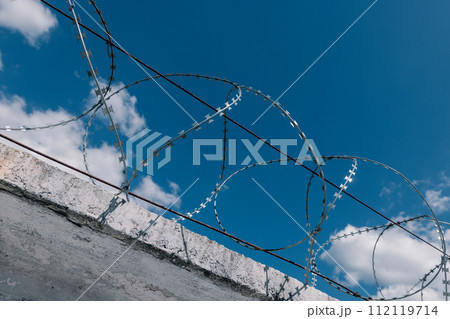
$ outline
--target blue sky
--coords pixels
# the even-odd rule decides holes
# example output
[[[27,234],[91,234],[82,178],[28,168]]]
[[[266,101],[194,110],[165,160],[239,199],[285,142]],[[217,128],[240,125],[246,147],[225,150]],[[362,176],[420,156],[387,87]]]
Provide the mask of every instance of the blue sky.
[[[450,67],[449,2],[441,0],[429,1],[380,0],[329,49],[280,100],[309,139],[313,139],[322,155],[354,155],[382,162],[398,170],[411,180],[428,200],[440,220],[447,221],[450,208],[450,150],[447,146],[450,114]],[[112,35],[121,46],[162,73],[188,73],[215,76],[257,89],[276,99],[374,2],[363,0],[315,1],[201,1],[147,2],[97,1]],[[93,82],[86,76],[87,62],[80,57],[81,45],[75,40],[76,30],[70,21],[33,0],[12,1],[1,0],[0,8],[0,126],[41,125],[60,121],[81,113],[94,103]],[[286,211],[301,225],[305,225],[305,193],[310,174],[299,166],[273,164],[250,169],[232,178],[219,194],[218,204],[221,218],[228,232],[264,247],[288,245],[304,237],[302,230],[287,216]],[[201,160],[201,165],[193,166],[193,139],[222,139],[223,121],[218,119],[173,146],[172,161],[150,177],[143,174],[132,184],[132,190],[168,206],[198,178],[198,182],[173,206],[183,213],[193,212],[215,188],[222,162]],[[172,98],[151,80],[135,86],[110,99],[124,140],[145,128],[173,137],[191,126],[193,118],[199,121],[212,111],[163,80],[157,80]],[[356,175],[348,190],[390,218],[400,219],[429,213],[418,195],[395,174],[377,166],[359,161]],[[439,259],[433,251],[412,240],[400,230],[391,230],[380,244],[380,280],[385,296],[400,296]],[[351,279],[324,254],[318,261],[320,271],[362,293],[377,294],[371,271],[370,254],[378,232],[334,243],[328,251],[358,283]],[[12,136],[79,167],[84,168],[81,148],[88,117],[66,126],[37,132],[6,132]],[[272,109],[251,125],[271,103],[244,90],[241,102],[228,115],[265,139],[297,139],[296,133],[279,111]],[[120,165],[107,122],[100,113],[95,119],[88,135],[88,162],[92,172],[117,184],[121,183]],[[343,195],[317,239],[321,244],[337,233],[384,224],[385,220]],[[184,226],[303,281],[304,272],[263,253],[247,250],[225,237],[184,220]],[[185,77],[173,79],[215,107],[223,107],[230,86],[219,82]],[[148,76],[129,57],[117,52],[114,90]],[[104,83],[108,76],[110,63],[104,43],[88,33],[86,43],[93,53],[92,61]],[[257,140],[228,122],[228,136],[237,140],[237,165],[226,168],[225,177],[242,167],[241,163],[248,154],[241,139],[248,139],[253,146]],[[326,177],[338,184],[343,182],[353,162],[333,160],[322,167]],[[322,198],[320,179],[315,178],[312,185],[310,209],[313,221],[317,222]],[[82,22],[101,33],[99,27],[83,12],[82,7],[96,18],[92,6],[83,0],[76,7]],[[301,245],[278,253],[305,265],[306,245]],[[408,227],[430,241],[437,242],[428,222],[415,222]],[[217,223],[210,203],[196,218],[217,228]],[[318,280],[318,288],[339,299],[353,300]],[[429,299],[440,299],[443,287],[436,283],[424,296]],[[266,160],[279,159],[281,155],[263,146],[259,154]],[[289,154],[296,158],[304,142],[298,140],[297,147],[289,147]],[[66,1],[56,0],[51,3],[68,13]],[[406,247],[413,248],[418,254],[400,254]],[[263,191],[261,186],[283,207],[285,212]],[[326,198],[331,199],[335,190],[329,187]],[[172,99],[188,110],[189,117]],[[205,153],[212,153],[215,149],[205,148]]]

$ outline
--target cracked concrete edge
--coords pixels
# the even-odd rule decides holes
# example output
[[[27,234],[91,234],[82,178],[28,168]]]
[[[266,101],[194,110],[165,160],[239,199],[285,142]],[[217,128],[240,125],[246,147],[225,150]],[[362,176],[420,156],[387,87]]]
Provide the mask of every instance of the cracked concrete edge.
[[[54,210],[64,214],[70,221],[81,224],[86,224],[95,229],[109,228],[111,235],[118,238],[131,240],[137,237],[139,231],[146,229],[150,221],[154,220],[158,215],[150,212],[130,202],[126,202],[117,206],[107,217],[104,227],[96,221],[101,214],[108,210],[115,196],[99,187],[48,164],[25,152],[17,150],[0,143],[0,183],[10,191],[14,189],[35,200],[45,202],[47,206],[53,206]],[[315,300],[326,301],[335,299],[312,287],[304,287],[303,283],[272,268],[264,265],[229,249],[203,236],[188,230],[177,222],[161,217],[144,236],[139,239],[139,246],[147,247],[150,252],[162,252],[165,257],[172,256],[218,278],[222,278],[244,288],[243,291],[251,291],[261,295],[262,299],[301,300]]]

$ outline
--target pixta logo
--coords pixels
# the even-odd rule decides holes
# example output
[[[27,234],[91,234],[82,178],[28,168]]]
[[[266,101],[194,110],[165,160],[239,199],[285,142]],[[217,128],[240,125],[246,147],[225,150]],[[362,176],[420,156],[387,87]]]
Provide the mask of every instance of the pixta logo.
[[[171,137],[146,128],[135,135],[126,141],[126,150],[127,166],[151,176],[154,174],[156,169],[160,169],[171,161],[171,147],[164,147],[171,139]],[[266,161],[259,152],[261,148],[265,143],[265,140],[258,140],[254,145],[249,139],[228,139],[225,155],[227,162],[227,166],[232,166],[239,165],[246,166],[252,163],[262,163]],[[193,139],[193,166],[200,166],[202,160],[211,161],[223,161],[224,151],[223,139]],[[301,165],[305,161],[313,161],[319,165],[325,165],[324,161],[313,139],[308,139],[303,142],[303,145],[296,159],[296,165]],[[287,165],[287,156],[289,147],[297,146],[298,139],[271,139],[270,144],[276,147],[280,150],[280,165]],[[244,147],[245,157],[243,161],[238,164],[237,157],[237,146],[238,140]],[[209,152],[205,153],[206,147]],[[210,152],[212,146],[214,151]]]
[[[159,154],[158,150],[168,141],[172,138],[171,137],[157,132],[152,132],[150,129],[146,128],[135,135],[126,141],[126,150],[127,166],[133,169],[136,169],[146,174],[151,176],[154,174],[155,168],[159,169],[171,161],[171,147],[166,147],[160,151],[164,154]]]
[[[202,157],[207,161],[223,161],[223,139],[193,139],[193,165],[200,165]],[[324,161],[313,139],[307,139],[303,144],[302,148],[296,159],[296,165],[301,165],[305,161],[312,161],[313,159],[320,165],[324,165]],[[240,165],[246,166],[250,164],[253,159],[257,164],[265,161],[259,152],[260,148],[265,144],[265,140],[258,140],[254,145],[247,139],[240,139],[241,143],[245,146],[246,156]],[[270,144],[279,148],[280,152],[280,165],[287,165],[287,157],[283,154],[288,154],[288,146],[297,146],[297,139],[271,139]],[[227,153],[226,157],[228,161],[228,166],[237,165],[237,139],[228,139]],[[210,147],[213,146],[215,150],[213,153],[205,154],[202,151],[202,147]]]

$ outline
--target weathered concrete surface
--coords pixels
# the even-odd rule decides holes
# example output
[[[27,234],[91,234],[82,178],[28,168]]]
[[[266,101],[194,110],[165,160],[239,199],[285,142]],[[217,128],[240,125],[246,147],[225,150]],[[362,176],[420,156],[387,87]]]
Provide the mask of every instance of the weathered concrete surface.
[[[76,300],[91,283],[121,255],[126,251],[122,258],[80,300],[251,300],[257,298],[232,287],[209,278],[201,273],[173,263],[168,259],[160,259],[142,250],[128,249],[129,245],[109,235],[68,222],[66,218],[33,201],[0,190],[1,213],[0,218],[0,282],[0,299],[57,300]]]
[[[123,255],[89,291],[80,300],[259,300],[272,299],[297,300],[333,300],[329,296],[311,287],[304,288],[301,282],[228,249],[205,237],[189,231],[176,222],[162,218],[129,250],[130,245],[137,236],[157,215],[131,203],[126,203],[100,188],[45,163],[26,153],[18,151],[0,144],[0,299],[76,300],[119,256]],[[96,221],[103,212],[109,212],[104,225]]]

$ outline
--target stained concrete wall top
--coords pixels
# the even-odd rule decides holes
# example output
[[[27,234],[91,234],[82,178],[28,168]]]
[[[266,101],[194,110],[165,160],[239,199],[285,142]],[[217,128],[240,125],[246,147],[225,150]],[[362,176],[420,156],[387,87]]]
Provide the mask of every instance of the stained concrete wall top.
[[[312,287],[306,287],[299,281],[231,250],[205,237],[188,230],[178,223],[161,217],[149,231],[130,247],[139,232],[158,216],[130,202],[114,205],[117,199],[113,194],[46,163],[29,154],[0,144],[0,300],[75,300],[81,296],[81,300],[328,300],[335,300]],[[96,220],[106,211],[110,212],[103,225]],[[104,275],[97,281],[100,275],[106,271]],[[91,289],[84,293],[92,285]]]

